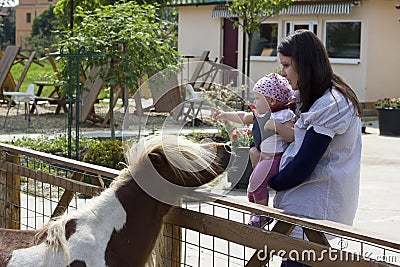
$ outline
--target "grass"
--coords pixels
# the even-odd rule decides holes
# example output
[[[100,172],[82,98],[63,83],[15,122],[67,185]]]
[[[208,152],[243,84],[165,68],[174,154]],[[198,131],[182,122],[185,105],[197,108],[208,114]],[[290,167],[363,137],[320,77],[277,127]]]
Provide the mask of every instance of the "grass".
[[[21,86],[20,91],[26,91],[28,85],[37,81],[48,82],[52,82],[56,80],[54,71],[49,61],[47,60],[40,60],[39,62],[44,66],[41,66],[35,63],[32,63],[25,77]],[[15,64],[11,69],[11,73],[14,80],[17,84],[24,70],[25,66],[21,64]],[[51,86],[44,86],[41,96],[47,97],[51,93],[54,88]],[[99,98],[109,98],[109,93],[102,89],[99,95]],[[35,91],[36,93],[39,87],[35,86]],[[27,53],[26,56],[30,56]]]
[[[48,60],[41,60],[40,63],[44,65],[43,67],[35,63],[32,63],[25,77],[21,86],[20,91],[26,91],[28,85],[36,81],[45,81],[52,82],[54,74],[55,74]],[[15,83],[19,83],[18,82],[24,70],[25,66],[21,64],[15,64],[11,69],[11,73],[14,79]],[[48,96],[53,89],[53,88],[48,86],[43,88],[42,96]],[[37,90],[37,86],[35,89]]]

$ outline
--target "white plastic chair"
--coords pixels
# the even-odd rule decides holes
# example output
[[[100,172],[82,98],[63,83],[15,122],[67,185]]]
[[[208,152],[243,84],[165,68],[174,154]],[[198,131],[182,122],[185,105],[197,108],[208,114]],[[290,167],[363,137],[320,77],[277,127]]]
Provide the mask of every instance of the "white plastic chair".
[[[4,129],[7,121],[7,120],[12,101],[16,102],[18,106],[17,107],[17,111],[16,118],[14,122],[14,130],[15,130],[18,120],[19,111],[21,103],[21,102],[24,103],[24,108],[25,120],[28,116],[28,128],[30,125],[30,105],[33,105],[34,109],[36,109],[36,112],[38,120],[41,130],[43,129],[42,126],[39,115],[39,112],[36,103],[35,99],[34,84],[29,84],[29,85],[25,93],[12,95],[9,103],[7,112],[4,123],[3,127]]]
[[[189,104],[187,111],[185,113],[185,107],[184,105],[182,119],[180,124],[184,124],[189,117],[192,121],[192,127],[196,126],[195,125],[195,120],[199,113],[201,114],[201,110],[204,100],[200,97],[191,84],[186,84],[187,96],[184,102]]]

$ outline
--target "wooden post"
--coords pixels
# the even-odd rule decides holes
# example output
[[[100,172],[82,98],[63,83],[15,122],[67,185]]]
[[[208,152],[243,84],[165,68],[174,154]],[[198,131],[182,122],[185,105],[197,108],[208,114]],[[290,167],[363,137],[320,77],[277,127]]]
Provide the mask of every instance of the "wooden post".
[[[182,244],[181,246],[182,235],[182,231],[181,227],[166,223],[164,223],[164,236],[160,237],[165,240],[164,243],[164,249],[163,254],[165,258],[162,266],[181,267]]]
[[[5,221],[6,215],[5,217],[6,212],[6,208],[5,210],[6,204],[5,194],[6,190],[6,172],[2,171],[0,173],[0,228],[6,228]]]
[[[51,216],[52,218],[63,215],[74,196],[75,192],[73,192],[69,190],[65,190],[60,199],[56,207]],[[73,180],[82,181],[84,177],[84,174],[82,173],[77,173],[75,172],[71,178]]]
[[[49,48],[45,48],[44,50],[45,50],[46,59],[49,60],[50,63],[54,71],[57,75],[58,76],[59,76],[58,69],[54,59],[54,57],[47,55],[51,53]]]
[[[1,172],[0,179],[0,227],[12,229],[20,229],[20,178],[18,174],[14,174],[12,170],[6,170],[5,172]],[[15,164],[19,164],[19,158],[17,154],[10,153],[6,157],[6,161]]]
[[[62,195],[58,203],[51,216],[52,218],[63,215],[67,209],[75,194],[75,192],[70,190],[66,189]],[[93,176],[91,180],[93,184],[103,188],[105,188],[104,182],[100,175],[99,177],[93,178]],[[73,180],[79,181],[79,182],[83,181],[85,173],[81,173],[75,172],[70,179]]]

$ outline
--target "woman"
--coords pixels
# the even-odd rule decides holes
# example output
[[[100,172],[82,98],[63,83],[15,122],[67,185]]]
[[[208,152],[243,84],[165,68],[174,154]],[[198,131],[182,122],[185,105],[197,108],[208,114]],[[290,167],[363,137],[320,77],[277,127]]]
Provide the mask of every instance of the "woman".
[[[307,217],[332,221],[352,225],[358,204],[361,150],[361,107],[355,93],[345,81],[334,73],[330,64],[327,53],[322,43],[315,34],[307,30],[298,30],[283,40],[278,47],[278,56],[282,66],[282,75],[288,79],[293,90],[297,90],[300,99],[298,117],[294,127],[295,136],[294,140],[283,154],[280,166],[280,172],[270,179],[269,185],[278,192],[274,199],[274,207],[281,209],[288,213],[292,213]],[[302,230],[297,227],[291,236],[303,238]],[[299,263],[288,261],[281,266],[304,266]]]

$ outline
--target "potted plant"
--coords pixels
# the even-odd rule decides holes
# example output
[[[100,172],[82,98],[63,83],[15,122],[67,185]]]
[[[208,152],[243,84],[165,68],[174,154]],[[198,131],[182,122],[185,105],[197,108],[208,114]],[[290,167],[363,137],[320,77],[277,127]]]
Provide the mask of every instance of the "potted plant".
[[[249,157],[249,149],[253,139],[250,129],[246,128],[241,129],[237,128],[233,128],[231,132],[231,138],[230,143],[233,154],[234,153],[235,157],[232,165],[228,172],[228,181],[237,188],[247,188],[250,176],[253,169]]]
[[[378,112],[379,129],[381,135],[389,135],[400,136],[400,97],[395,98],[387,98],[379,99],[376,103],[376,108]]]

